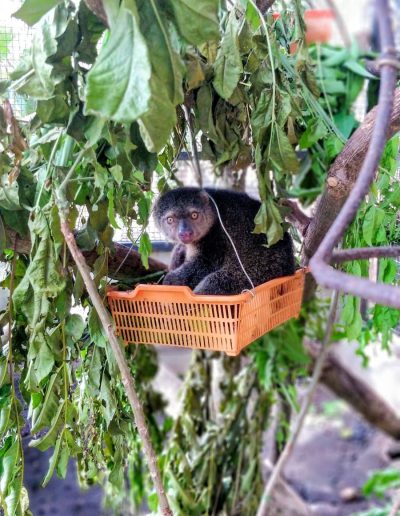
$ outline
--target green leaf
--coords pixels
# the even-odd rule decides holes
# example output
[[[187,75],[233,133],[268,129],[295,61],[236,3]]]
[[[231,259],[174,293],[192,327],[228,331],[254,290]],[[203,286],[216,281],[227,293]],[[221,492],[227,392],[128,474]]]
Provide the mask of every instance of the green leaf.
[[[57,439],[53,454],[49,460],[49,468],[47,472],[45,477],[42,482],[42,487],[46,487],[46,486],[52,478],[55,468],[57,464],[61,447],[61,445],[63,438],[63,433],[61,433]]]
[[[84,331],[85,327],[85,322],[79,314],[70,314],[65,325],[65,331],[68,338],[72,340],[72,342],[77,342],[81,337]]]
[[[367,496],[375,495],[381,499],[389,489],[399,488],[400,484],[400,471],[395,468],[386,468],[388,469],[375,471],[370,479],[365,483],[362,489],[363,493]]]
[[[119,164],[115,165],[109,169],[111,173],[118,185],[121,185],[123,178],[122,168]]]
[[[236,19],[235,10],[232,10],[227,25],[226,30],[222,39],[221,43],[214,66],[214,78],[213,83],[214,87],[220,96],[227,100],[230,98],[239,81],[243,68],[242,61],[239,49],[238,28],[238,23]]]
[[[142,262],[146,269],[149,267],[148,260],[152,250],[152,246],[150,238],[147,232],[144,232],[141,236],[140,238],[139,249],[138,249],[141,256],[141,258]]]
[[[0,207],[1,207],[7,210],[21,210],[21,207],[19,203],[19,191],[18,182],[15,180],[11,180],[7,174],[3,174],[0,179]]]
[[[152,89],[152,97],[164,96],[165,92],[172,105],[174,106],[183,102],[183,92],[182,88],[183,74],[183,63],[171,40],[165,15],[159,7],[163,4],[158,3],[154,0],[137,0],[138,8],[140,15],[140,26],[147,43],[152,69],[152,74],[159,79],[153,86],[160,88],[158,89]]]
[[[254,220],[255,224],[255,228],[253,232],[256,234],[264,233],[267,237],[267,242],[268,246],[272,245],[281,240],[283,236],[282,219],[281,215],[273,200],[270,198],[261,204],[261,206]]]
[[[66,477],[69,459],[70,457],[70,452],[69,448],[65,442],[62,443],[61,451],[59,455],[59,459],[57,463],[56,470],[57,476],[62,479],[65,479]]]
[[[39,383],[50,374],[53,368],[55,362],[55,358],[53,350],[49,348],[49,346],[43,334],[40,334],[35,337],[34,341],[31,341],[31,347],[37,346],[38,347],[36,355],[36,359],[34,363],[34,369],[38,384]]]
[[[39,438],[38,439],[34,439],[29,443],[29,447],[37,448],[41,451],[45,451],[56,443],[57,436],[61,427],[63,423],[63,419],[62,417],[65,403],[61,403],[51,425],[47,433],[46,433]]]
[[[17,463],[20,457],[20,452],[19,448],[20,444],[18,438],[15,436],[14,441],[8,449],[1,458],[1,464],[0,491],[4,496],[9,489],[9,485],[13,478],[16,474],[16,469]]]
[[[15,80],[29,73],[35,72],[30,78],[22,83],[21,87],[16,90],[19,92],[25,94],[34,99],[45,100],[53,98],[56,86],[62,82],[71,71],[70,61],[66,60],[62,61],[58,51],[60,48],[60,53],[65,55],[63,47],[64,42],[63,37],[65,33],[69,45],[74,45],[77,33],[71,34],[71,29],[76,31],[76,26],[71,20],[69,11],[64,4],[59,4],[50,18],[48,16],[41,25],[40,30],[35,31],[32,42],[32,46],[24,55],[16,70],[12,71],[11,78]],[[58,57],[55,63],[51,63],[52,58]]]
[[[325,124],[321,120],[317,119],[311,121],[302,135],[299,141],[300,148],[304,149],[308,148],[312,146],[319,140],[323,138],[328,134],[328,130]]]
[[[172,45],[164,15],[154,0],[138,0],[138,7],[140,14],[140,27],[147,42],[152,69],[152,75],[150,83],[151,91],[151,98],[148,111],[139,119],[140,134],[148,150],[152,152],[159,152],[166,143],[176,122],[175,106],[183,102],[183,92],[182,88],[183,76],[183,64],[178,53]]]
[[[42,17],[46,13],[60,3],[63,0],[25,0],[24,4],[11,16],[13,16],[23,21],[27,24],[31,26],[35,25]]]
[[[190,43],[196,46],[211,40],[215,40],[219,38],[219,33],[218,10],[219,4],[218,0],[169,0],[172,5],[178,29],[182,36]]]
[[[137,11],[133,0],[124,0],[119,9],[117,18],[112,25],[110,39],[104,44],[94,65],[87,75],[87,83],[85,113],[99,115],[104,118],[112,119],[119,122],[132,122],[149,110],[151,68],[147,44],[139,28]]]
[[[288,137],[281,127],[276,124],[275,123],[270,132],[272,133],[270,141],[266,144],[265,156],[269,163],[271,168],[279,171],[283,173],[297,172],[299,169],[299,162],[294,149],[289,140]]]
[[[372,79],[377,80],[377,77],[376,77],[366,70],[365,67],[355,60],[347,60],[343,65],[343,66],[351,71],[356,74],[368,79]]]
[[[377,232],[382,223],[385,216],[384,212],[380,207],[370,206],[367,211],[363,220],[362,229],[363,237],[366,243],[370,246],[372,246]]]
[[[34,410],[32,418],[32,424],[31,433],[36,433],[43,428],[50,425],[53,419],[59,408],[59,396],[55,389],[57,389],[56,382],[58,378],[59,373],[61,369],[60,369],[51,376],[50,380],[46,386],[46,395],[43,404],[39,408]]]

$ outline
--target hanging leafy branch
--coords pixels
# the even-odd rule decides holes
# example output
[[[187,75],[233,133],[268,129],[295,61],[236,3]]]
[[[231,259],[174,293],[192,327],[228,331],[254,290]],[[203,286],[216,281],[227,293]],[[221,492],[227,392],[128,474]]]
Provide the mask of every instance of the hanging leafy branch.
[[[10,327],[10,343],[2,349],[0,375],[0,421],[7,421],[0,436],[1,502],[10,515],[22,513],[28,508],[19,432],[20,398],[12,378],[19,374],[19,389],[28,412],[33,447],[54,450],[44,484],[55,473],[64,478],[69,458],[76,457],[81,484],[102,483],[111,505],[123,504],[126,490],[132,505],[138,509],[145,498],[153,512],[169,503],[175,514],[256,511],[262,488],[260,457],[263,431],[269,420],[269,408],[279,394],[296,408],[295,378],[306,373],[307,361],[302,345],[305,330],[314,341],[319,339],[327,307],[309,305],[301,322],[291,322],[252,346],[246,366],[227,360],[220,413],[212,416],[211,357],[197,356],[186,381],[183,410],[174,423],[164,415],[162,398],[150,387],[157,368],[154,352],[145,348],[124,350],[128,366],[115,340],[112,346],[124,371],[125,385],[120,379],[116,359],[111,349],[109,320],[102,307],[108,278],[120,273],[118,260],[126,263],[123,250],[112,240],[116,229],[126,228],[130,239],[133,222],[142,226],[138,242],[142,266],[132,254],[131,284],[150,266],[150,273],[164,268],[150,259],[151,243],[146,230],[155,194],[175,185],[176,162],[182,149],[193,147],[194,138],[201,142],[201,158],[211,160],[217,176],[228,169],[235,175],[252,163],[256,167],[262,206],[255,220],[255,231],[266,233],[270,244],[280,239],[287,208],[277,200],[294,198],[307,207],[323,190],[328,171],[334,169],[347,138],[358,128],[350,107],[368,76],[357,48],[305,47],[301,4],[295,0],[274,19],[268,12],[261,14],[253,1],[240,1],[230,10],[216,0],[180,1],[88,0],[84,2],[26,0],[15,16],[37,27],[32,43],[8,82],[0,83],[0,95],[7,97],[7,87],[34,102],[31,114],[17,122],[7,101],[0,111],[0,243],[11,272],[2,285],[11,287],[12,301],[3,317]],[[158,464],[152,463],[153,478],[160,467],[168,502],[157,479],[159,495],[152,490],[126,390],[128,376],[134,377],[138,399],[142,403]],[[381,207],[387,214],[387,232],[378,243],[387,245],[399,191],[387,166],[398,142],[391,142],[384,173],[375,194],[383,204],[367,217],[362,236],[372,235]],[[390,333],[377,307],[373,331]],[[317,215],[309,223],[304,246],[319,231]],[[380,273],[384,281],[393,281],[392,264]],[[347,237],[349,246],[360,231],[354,226]],[[93,306],[93,298],[102,314],[105,331]],[[357,319],[345,305],[345,316]],[[91,281],[81,251],[90,265]],[[65,195],[60,206],[60,184]]]

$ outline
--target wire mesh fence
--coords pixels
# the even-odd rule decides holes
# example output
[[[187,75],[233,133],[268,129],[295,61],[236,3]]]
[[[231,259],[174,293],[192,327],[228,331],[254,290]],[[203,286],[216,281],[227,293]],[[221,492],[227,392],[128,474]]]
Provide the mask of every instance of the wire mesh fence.
[[[22,2],[19,0],[2,0],[0,11],[0,81],[8,80],[12,71],[16,68],[25,49],[31,47],[34,30],[23,22],[11,16],[19,7]],[[11,89],[9,92],[9,99],[17,117],[23,117],[34,108],[34,104]]]

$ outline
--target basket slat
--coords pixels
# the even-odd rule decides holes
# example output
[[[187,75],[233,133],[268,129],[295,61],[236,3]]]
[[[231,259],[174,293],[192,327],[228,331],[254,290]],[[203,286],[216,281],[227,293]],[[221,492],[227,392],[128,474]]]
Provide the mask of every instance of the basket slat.
[[[107,296],[115,324],[117,334],[121,336],[126,344],[150,344],[222,351],[230,355],[238,355],[243,348],[267,332],[291,318],[299,315],[304,285],[305,269],[301,269],[292,276],[275,279],[256,287],[254,291],[232,296],[207,296],[194,294],[188,287],[156,285],[139,285],[135,290],[128,292],[108,291]]]

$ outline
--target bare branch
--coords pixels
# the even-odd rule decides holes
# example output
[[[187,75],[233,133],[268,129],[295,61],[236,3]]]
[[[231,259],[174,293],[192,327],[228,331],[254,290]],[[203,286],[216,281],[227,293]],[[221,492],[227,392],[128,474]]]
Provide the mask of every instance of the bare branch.
[[[383,246],[379,247],[364,248],[350,249],[346,249],[333,252],[332,255],[331,263],[340,263],[348,261],[365,259],[376,258],[394,258],[400,256],[400,246]]]
[[[297,203],[288,199],[282,199],[281,204],[287,207],[291,210],[289,214],[285,217],[288,222],[295,226],[302,236],[305,236],[309,225],[312,219],[305,214],[300,208]]]
[[[325,190],[318,202],[314,215],[309,225],[304,243],[303,259],[304,263],[308,263],[309,259],[314,255],[320,243],[343,206],[346,199],[351,191],[358,176],[367,151],[370,146],[372,132],[377,114],[377,106],[369,112],[364,121],[348,141],[342,151],[329,170]],[[391,116],[390,125],[385,137],[390,138],[400,130],[400,87],[394,93],[394,108]]]
[[[361,203],[368,192],[375,175],[387,138],[389,131],[396,81],[397,70],[393,63],[395,56],[394,41],[389,14],[388,0],[377,0],[377,9],[381,13],[378,19],[380,26],[381,48],[383,49],[381,65],[382,71],[376,119],[369,147],[358,178],[343,207],[322,241],[310,262],[312,273],[317,282],[323,286],[358,296],[388,306],[400,308],[400,290],[396,287],[382,284],[376,289],[376,284],[363,278],[358,278],[334,269],[329,265],[334,247],[340,242],[348,226],[354,218]]]
[[[328,388],[336,395],[345,401],[361,414],[364,419],[377,428],[397,440],[400,440],[400,418],[381,396],[374,391],[370,385],[354,374],[351,370],[346,367],[332,350],[329,350],[324,363],[320,382]],[[318,357],[321,350],[319,344],[308,341],[306,338],[303,343],[308,354],[314,362]]]
[[[333,294],[324,337],[321,348],[321,351],[316,361],[310,384],[302,402],[300,411],[295,422],[292,432],[274,468],[265,488],[260,505],[257,512],[257,516],[266,516],[270,515],[269,506],[271,500],[271,496],[280,477],[282,471],[292,451],[300,433],[310,406],[312,401],[312,398],[322,373],[325,360],[327,354],[333,327],[336,316],[338,300],[338,293],[336,290]]]

